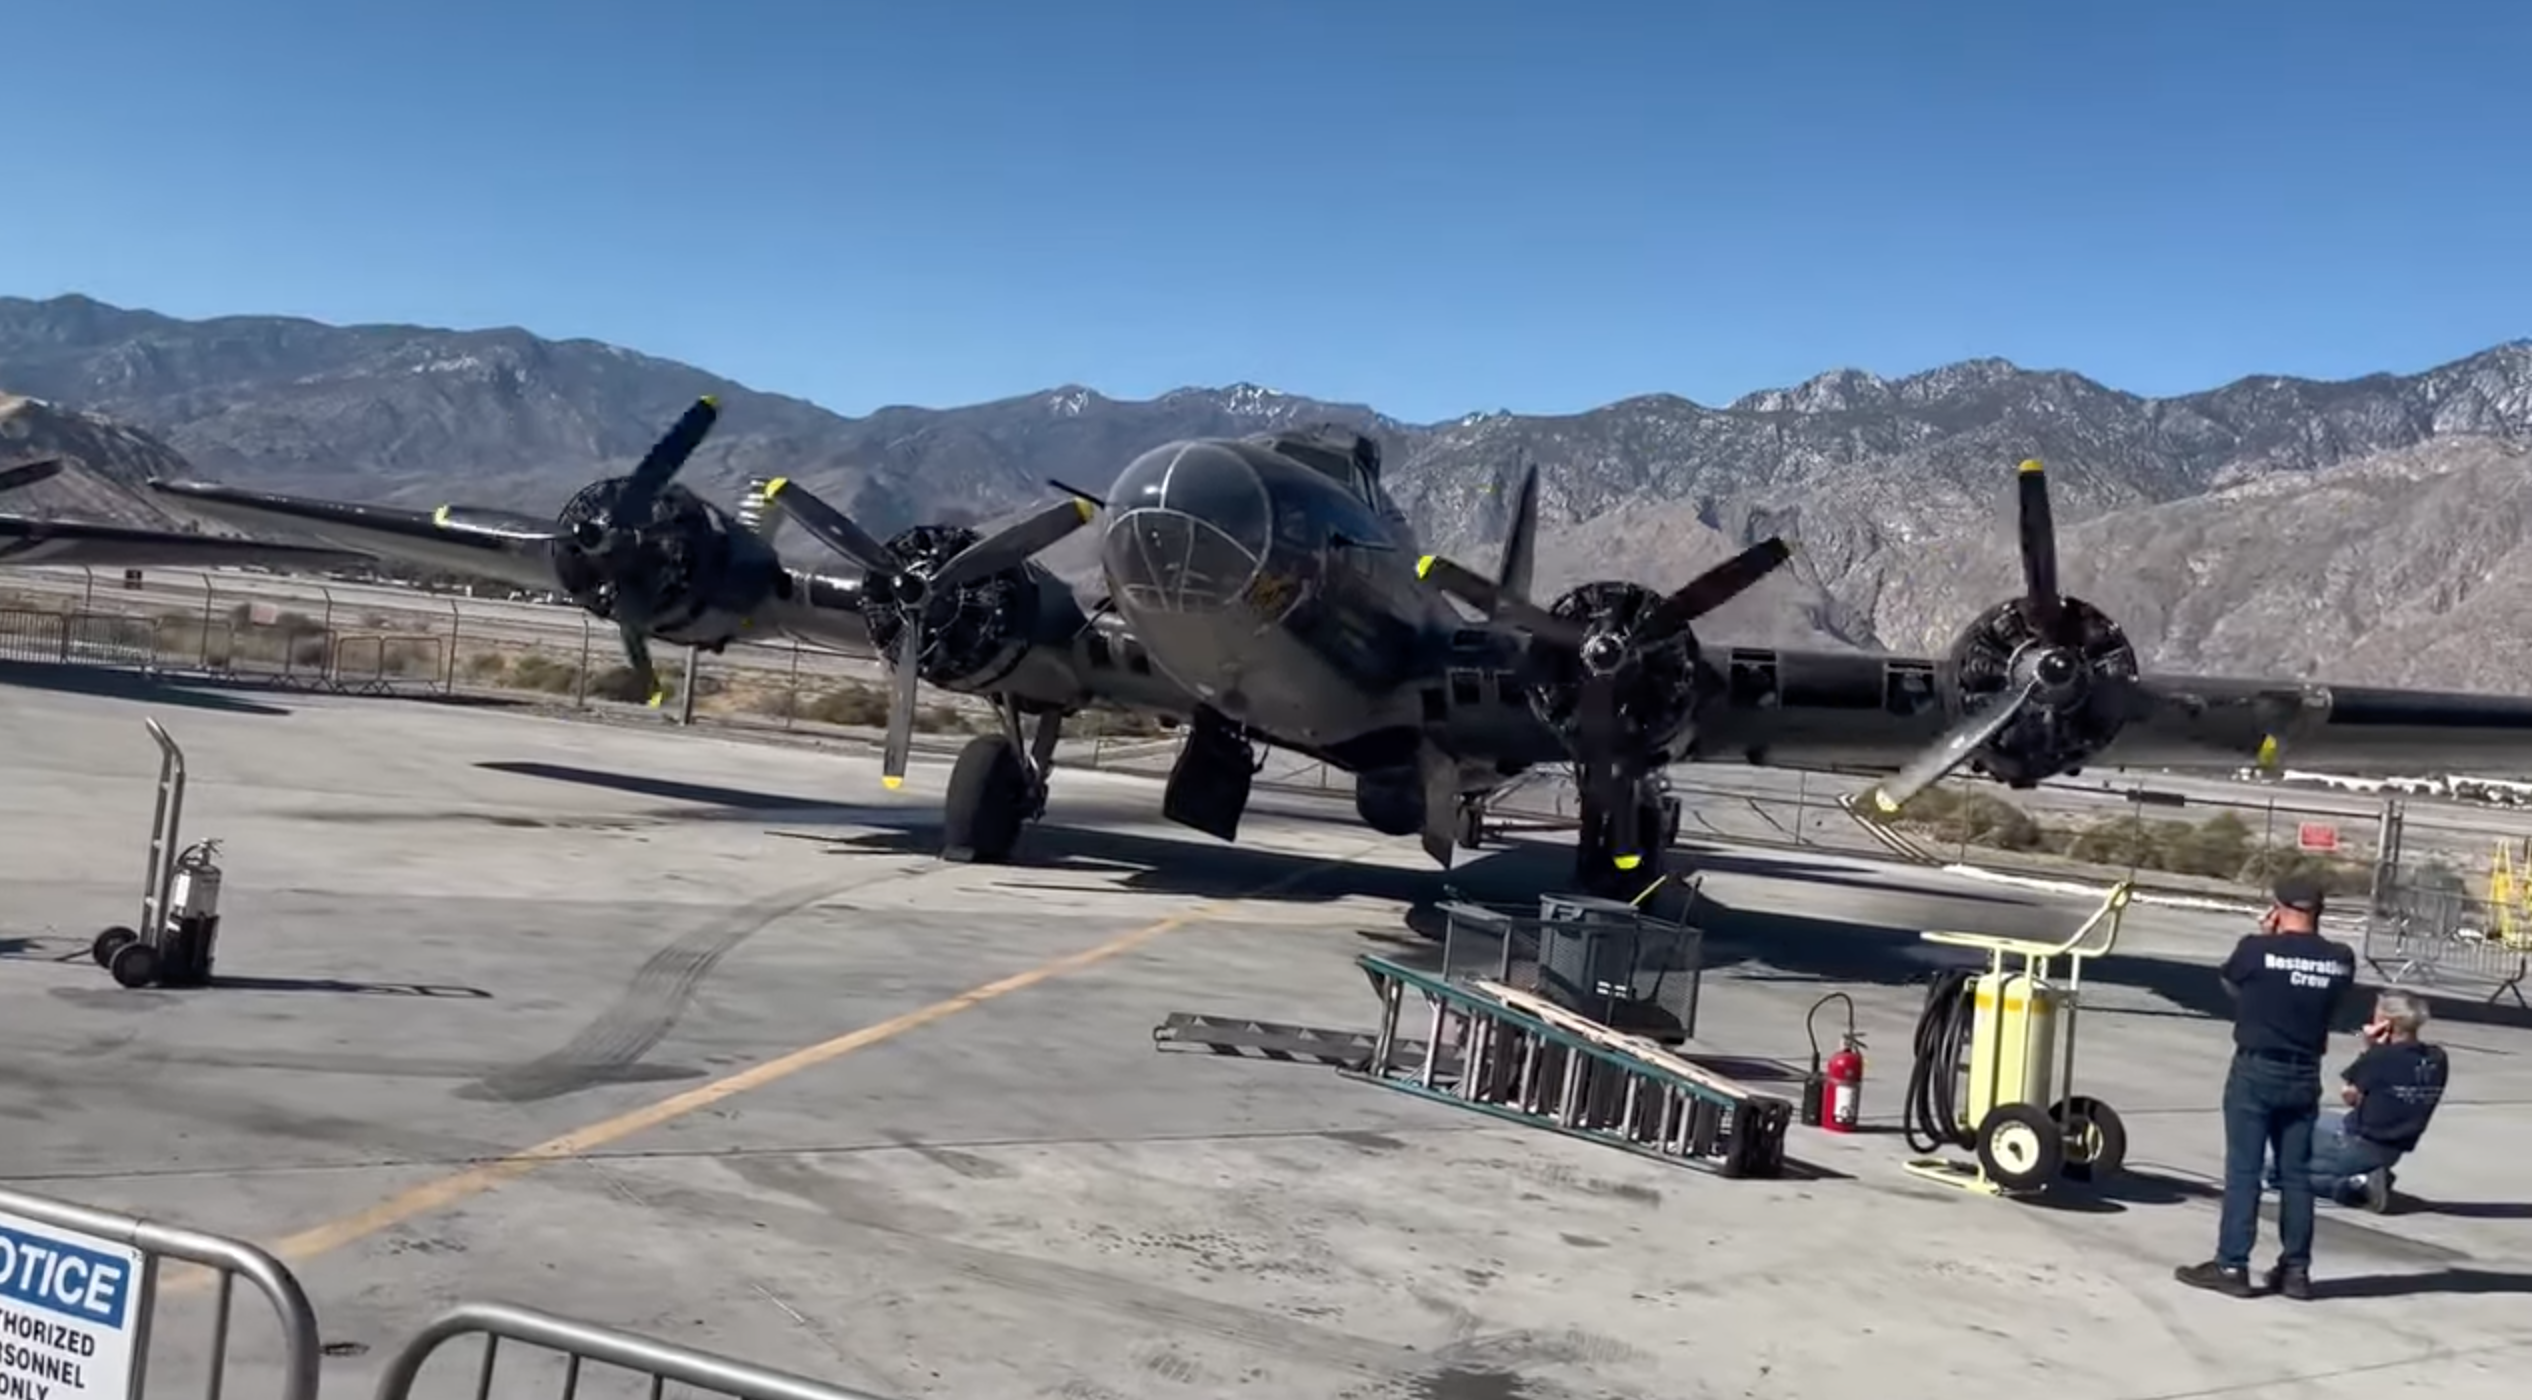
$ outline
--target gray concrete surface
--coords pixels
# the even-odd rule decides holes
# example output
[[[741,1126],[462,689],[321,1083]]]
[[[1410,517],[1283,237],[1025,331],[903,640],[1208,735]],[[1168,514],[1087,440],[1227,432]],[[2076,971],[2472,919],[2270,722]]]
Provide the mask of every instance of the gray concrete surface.
[[[1410,842],[1370,836],[1340,802],[1265,794],[1237,850],[1161,826],[1148,780],[1070,772],[1020,867],[945,868],[926,856],[945,764],[920,761],[903,794],[881,794],[867,756],[421,703],[166,689],[132,697],[0,687],[0,1124],[0,1179],[15,1187],[236,1233],[276,1248],[303,1274],[331,1342],[327,1394],[361,1393],[392,1345],[459,1297],[516,1300],[898,1396],[1869,1397],[2042,1385],[2066,1397],[2516,1395],[2531,1342],[2532,1198],[2514,1167],[2532,1150],[2525,1034],[2448,1008],[2459,1082],[2396,1215],[2328,1215],[2317,1270],[2337,1297],[2236,1303],[2179,1289],[2169,1271],[2210,1251],[2223,1031],[2207,966],[2236,930],[2220,916],[2142,909],[2101,979],[2078,1073],[2129,1120],[2137,1175],[2098,1200],[2019,1205],[1964,1196],[1905,1175],[1897,1135],[1795,1133],[1794,1154],[1838,1175],[1818,1181],[1729,1182],[1344,1081],[1326,1069],[1154,1052],[1149,1027],[1175,1009],[1365,1027],[1373,1009],[1354,955],[1433,956],[1403,920],[1440,883]],[[2026,932],[2072,925],[2077,906],[1859,859],[1705,850],[1713,956],[1700,1041],[1712,1053],[1801,1058],[1803,1010],[1827,989],[1854,992],[1869,1039],[1868,1122],[1895,1124],[1929,925]],[[120,991],[82,953],[96,926],[132,917],[154,764],[141,716],[166,722],[193,756],[192,832],[227,838],[226,985],[193,993]],[[204,1292],[170,1289],[153,1388],[174,1395],[203,1365]],[[1453,877],[1512,892],[1558,860],[1516,847]],[[270,1385],[271,1329],[240,1327],[232,1394]],[[432,1395],[469,1384],[471,1355],[425,1373]]]

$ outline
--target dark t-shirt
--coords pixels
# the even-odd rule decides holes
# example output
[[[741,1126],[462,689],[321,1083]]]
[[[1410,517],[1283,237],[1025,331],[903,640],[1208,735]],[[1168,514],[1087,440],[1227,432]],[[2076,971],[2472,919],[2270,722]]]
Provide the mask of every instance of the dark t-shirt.
[[[2252,934],[2240,940],[2219,974],[2236,995],[2234,1038],[2239,1049],[2310,1056],[2317,1060],[2326,1052],[2329,1032],[2340,1004],[2355,981],[2355,956],[2346,945],[2316,934]]]
[[[2441,1047],[2415,1042],[2371,1046],[2344,1070],[2343,1078],[2362,1092],[2351,1122],[2358,1136],[2406,1151],[2414,1149],[2442,1098],[2449,1075],[2449,1058]]]

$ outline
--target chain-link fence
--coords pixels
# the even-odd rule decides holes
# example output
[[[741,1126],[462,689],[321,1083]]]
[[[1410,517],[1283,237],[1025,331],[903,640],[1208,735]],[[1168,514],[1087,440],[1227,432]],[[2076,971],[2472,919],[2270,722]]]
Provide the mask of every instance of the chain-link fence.
[[[2532,814],[2500,800],[2398,804],[2398,800],[2294,785],[2126,775],[2056,782],[2023,793],[1957,778],[1919,795],[1897,819],[1876,820],[1851,805],[1871,776],[1695,765],[1673,771],[1682,840],[1800,849],[2103,883],[2124,878],[2163,894],[2251,900],[2288,869],[2317,874],[2350,911],[2365,909],[2388,968],[2411,967],[2413,976],[2495,973],[2532,938],[2524,892],[2500,870],[2499,848],[2532,840]],[[590,712],[638,712],[640,696],[610,627],[567,603],[452,595],[243,571],[19,569],[0,576],[0,661],[138,669],[167,676],[365,694],[501,696]],[[662,658],[670,715],[685,722],[876,744],[886,719],[886,672],[881,663],[778,640]],[[1059,765],[1164,773],[1178,756],[1179,734],[1148,718],[1095,710],[1068,722]],[[1497,830],[1569,825],[1577,814],[1574,790],[1563,773],[1534,773],[1492,803]],[[916,721],[918,747],[942,753],[999,724],[982,700],[927,691]],[[1351,776],[1279,751],[1257,776],[1263,786],[1351,792]]]

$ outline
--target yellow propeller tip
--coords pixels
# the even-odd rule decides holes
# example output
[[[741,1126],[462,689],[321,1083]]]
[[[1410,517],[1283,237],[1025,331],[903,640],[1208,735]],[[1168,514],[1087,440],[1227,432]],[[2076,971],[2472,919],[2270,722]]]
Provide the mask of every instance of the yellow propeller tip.
[[[432,517],[434,525],[443,528],[447,525],[451,512],[451,507],[447,505],[441,505],[434,510]]]
[[[709,408],[717,409],[719,405],[719,399],[717,395],[706,394],[699,399],[700,405]]]
[[[1093,519],[1096,508],[1089,500],[1076,497],[1073,503],[1081,522],[1088,523]]]
[[[1614,858],[1614,863],[1619,870],[1633,870],[1641,864],[1642,856],[1629,854],[1630,855],[1620,855]]]
[[[663,704],[665,697],[665,691],[655,691],[650,694],[647,703],[648,707],[657,708]]]
[[[2026,459],[2019,464],[2018,471],[2023,474],[2037,474],[2045,472],[2041,462],[2036,459]]]
[[[896,790],[901,787],[903,780],[901,776],[883,775],[882,780],[883,786],[889,790]]]
[[[1419,558],[1416,567],[1416,574],[1419,579],[1425,578],[1435,563],[1437,556],[1426,555]]]
[[[2280,744],[2274,735],[2264,737],[2257,751],[2257,763],[2262,766],[2273,766],[2279,757]]]
[[[770,498],[778,494],[790,484],[787,476],[778,476],[768,480],[762,489],[765,496]]]

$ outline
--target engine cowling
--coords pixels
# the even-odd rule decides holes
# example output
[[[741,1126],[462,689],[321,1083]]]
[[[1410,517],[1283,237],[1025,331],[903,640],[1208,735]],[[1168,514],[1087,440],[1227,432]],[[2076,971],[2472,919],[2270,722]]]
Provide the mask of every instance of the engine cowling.
[[[1036,635],[1045,587],[1062,585],[1032,562],[956,586],[953,599],[929,599],[928,577],[981,538],[977,530],[963,525],[929,524],[912,527],[886,540],[887,549],[908,566],[903,572],[870,574],[864,579],[859,606],[872,642],[881,656],[893,655],[903,633],[928,601],[938,605],[932,614],[917,673],[926,682],[942,689],[971,690],[987,687],[1007,675],[1027,651]]]
[[[575,494],[556,516],[561,533],[551,554],[559,586],[577,604],[602,619],[615,620],[618,601],[629,588],[647,592],[649,633],[666,641],[720,649],[736,636],[740,621],[777,586],[781,568],[768,546],[721,510],[685,487],[672,483],[660,488],[648,520],[626,540],[607,545],[601,530],[629,479],[619,476],[592,482]]]
[[[2118,624],[2095,606],[2073,597],[2062,597],[2066,630],[2056,644],[2041,636],[2030,620],[2028,603],[2009,598],[1980,614],[1956,637],[1949,654],[1962,707],[1970,712],[2000,701],[2026,684],[2033,685],[2032,701],[2006,727],[1969,759],[1966,766],[2015,788],[2029,788],[2049,778],[2076,773],[2116,737],[2126,718],[2123,687],[2140,673],[2136,652]]]
[[[1676,753],[1694,716],[1699,689],[1700,651],[1692,630],[1682,625],[1673,635],[1648,647],[1629,647],[1629,639],[1664,600],[1663,594],[1627,580],[1586,582],[1560,596],[1548,611],[1585,634],[1581,646],[1532,649],[1527,693],[1534,713],[1577,751],[1581,742],[1578,711],[1583,682],[1593,672],[1625,667],[1618,705],[1627,748],[1645,755]]]

